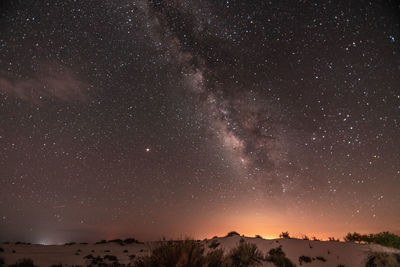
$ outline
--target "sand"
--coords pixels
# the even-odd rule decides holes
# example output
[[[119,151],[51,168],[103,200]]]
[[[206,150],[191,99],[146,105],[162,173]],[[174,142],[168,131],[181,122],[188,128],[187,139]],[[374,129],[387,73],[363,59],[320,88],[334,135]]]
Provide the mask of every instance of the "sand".
[[[307,266],[311,267],[316,266],[332,266],[336,267],[340,264],[349,267],[364,266],[371,254],[377,252],[396,253],[400,254],[400,250],[385,247],[378,245],[359,244],[329,241],[314,241],[295,239],[266,239],[235,236],[230,237],[223,237],[215,239],[220,244],[218,248],[223,248],[226,253],[239,244],[241,238],[248,242],[254,243],[264,255],[271,249],[281,246],[287,257],[299,267],[299,256],[307,256],[311,258],[316,258],[310,263],[303,263],[302,266]],[[0,246],[5,251],[0,253],[0,258],[4,258],[6,265],[14,263],[19,259],[24,258],[31,258],[37,266],[50,266],[56,264],[61,264],[64,266],[70,266],[75,265],[86,266],[84,257],[91,254],[95,257],[98,256],[112,255],[118,258],[119,263],[127,264],[131,261],[129,256],[134,255],[138,257],[149,254],[152,247],[156,246],[157,242],[149,242],[142,244],[128,244],[122,246],[116,243],[96,244],[50,245],[1,244]],[[208,247],[214,239],[213,239],[200,241],[205,245],[206,251],[210,250]],[[263,266],[274,266],[272,263],[264,262]],[[316,259],[318,257],[324,258],[326,262]]]

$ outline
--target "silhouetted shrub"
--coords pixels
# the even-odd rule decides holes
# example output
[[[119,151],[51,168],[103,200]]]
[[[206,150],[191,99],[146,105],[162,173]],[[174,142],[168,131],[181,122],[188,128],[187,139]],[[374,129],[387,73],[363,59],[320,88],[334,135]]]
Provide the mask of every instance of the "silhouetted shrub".
[[[62,264],[54,264],[52,265],[50,266],[52,267],[62,267]]]
[[[295,264],[290,261],[290,259],[288,259],[283,251],[281,245],[280,247],[273,249],[271,249],[268,253],[268,257],[267,255],[266,260],[275,264],[275,266],[280,267],[295,267]]]
[[[365,266],[368,267],[395,267],[400,266],[400,254],[386,253],[381,252],[383,253],[375,253],[369,257],[367,261]]]
[[[337,242],[341,241],[339,239],[335,239],[335,237],[329,237],[328,240],[330,241]]]
[[[283,232],[279,235],[281,239],[282,238],[290,239],[290,236],[287,230],[286,232]]]
[[[142,244],[144,243],[137,240],[134,238],[128,238],[123,241],[125,244],[131,244],[135,243],[138,244]]]
[[[316,259],[322,261],[322,262],[326,262],[326,259],[323,257],[320,256],[316,257]]]
[[[16,253],[16,251],[14,250],[12,250],[12,253]]]
[[[67,243],[63,244],[67,246],[76,245],[76,242],[69,242]]]
[[[214,239],[218,238],[218,236],[214,236],[214,237],[211,238]]]
[[[96,244],[104,244],[108,242],[106,240],[102,240],[95,243]]]
[[[314,241],[320,241],[317,237],[313,236],[312,239]]]
[[[83,257],[85,259],[93,259],[94,258],[92,254],[89,254]]]
[[[346,267],[344,266],[346,265],[340,264],[336,267]]]
[[[124,245],[124,244],[123,240],[119,239],[115,239],[107,241],[110,243],[116,243],[120,245]]]
[[[211,244],[209,246],[210,249],[214,249],[218,247],[220,244],[217,240],[212,240]]]
[[[304,256],[300,256],[299,259],[299,264],[302,265],[302,263],[311,263],[312,261],[312,259],[310,257],[306,256],[302,255]]]
[[[82,242],[79,244],[84,245],[88,245],[88,243],[86,242]]]
[[[256,238],[263,239],[262,236],[257,234],[258,235],[255,235]]]
[[[236,235],[239,236],[241,235],[235,231],[233,231],[229,232],[226,236],[227,237],[231,237]]]
[[[354,232],[352,235],[352,233],[348,233],[344,239],[346,242],[371,243],[379,244],[385,246],[400,249],[400,236],[387,232],[383,232],[376,234],[362,235],[358,233]]]
[[[104,252],[110,252],[110,250],[104,250]]]
[[[4,252],[4,250],[1,246],[0,248],[0,252]]]
[[[206,256],[205,265],[205,266],[210,267],[220,267],[224,261],[224,254],[222,249],[215,249],[213,250],[208,252]]]
[[[128,250],[124,250],[123,253],[128,253]]]
[[[0,258],[0,267],[4,267],[5,265],[4,259],[2,258]]]
[[[118,261],[117,257],[113,255],[105,255],[103,258],[110,261]]]
[[[21,258],[23,259],[19,259],[15,264],[9,265],[9,267],[37,267],[34,264],[33,260],[28,258]]]
[[[261,252],[260,252],[255,244],[242,241],[241,241],[238,246],[232,249],[227,256],[227,261],[232,263],[235,266],[254,266],[261,265],[261,261],[263,260],[263,256]]]
[[[203,266],[206,260],[203,254],[204,250],[202,245],[192,240],[185,240],[183,241],[165,241],[161,242],[159,246],[153,250],[150,256],[146,256],[141,258],[135,262],[135,266],[139,267],[162,266],[194,266],[192,267]]]
[[[305,240],[309,240],[308,236],[306,235],[304,235],[302,239]]]

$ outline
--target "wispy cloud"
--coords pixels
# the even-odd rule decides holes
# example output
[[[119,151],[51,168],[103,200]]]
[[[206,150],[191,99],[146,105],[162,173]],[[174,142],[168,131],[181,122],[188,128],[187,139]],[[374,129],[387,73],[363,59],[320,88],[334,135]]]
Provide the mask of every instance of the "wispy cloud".
[[[0,76],[0,93],[19,98],[25,101],[37,104],[46,99],[53,98],[63,101],[69,102],[76,101],[84,101],[87,97],[85,91],[87,86],[82,82],[78,78],[69,68],[54,64],[46,64],[37,72],[33,74],[30,78],[20,79],[14,77],[4,76]]]

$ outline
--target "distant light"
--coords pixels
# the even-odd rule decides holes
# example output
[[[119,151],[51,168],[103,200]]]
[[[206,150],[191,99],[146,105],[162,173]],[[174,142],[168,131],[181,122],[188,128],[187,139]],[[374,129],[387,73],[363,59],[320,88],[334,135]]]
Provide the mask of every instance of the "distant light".
[[[150,148],[146,148],[146,152],[149,152],[150,150]]]

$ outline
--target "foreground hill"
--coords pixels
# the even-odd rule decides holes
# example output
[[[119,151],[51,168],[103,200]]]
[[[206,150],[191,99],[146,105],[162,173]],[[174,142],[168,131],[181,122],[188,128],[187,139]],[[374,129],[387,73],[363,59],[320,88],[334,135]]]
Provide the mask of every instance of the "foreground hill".
[[[400,266],[400,250],[381,246],[330,241],[317,241],[294,239],[268,239],[245,237],[234,235],[229,237],[222,237],[194,242],[204,247],[204,253],[222,249],[225,255],[242,243],[255,244],[263,257],[259,262],[261,266],[285,266],[277,261],[273,262],[266,260],[271,249],[281,249],[288,260],[297,266],[331,266],[335,267],[342,266],[350,267],[363,266]],[[152,242],[128,244],[111,242],[96,244],[43,245],[13,244],[1,244],[0,256],[5,262],[4,267],[15,263],[21,258],[31,258],[36,266],[50,266],[54,265],[71,266],[86,266],[90,264],[95,265],[101,262],[106,264],[123,265],[133,264],[138,259],[150,255],[152,250],[159,246],[160,242]]]

